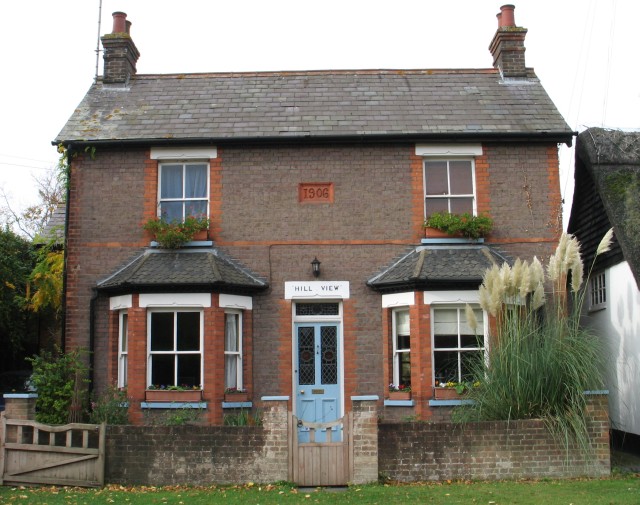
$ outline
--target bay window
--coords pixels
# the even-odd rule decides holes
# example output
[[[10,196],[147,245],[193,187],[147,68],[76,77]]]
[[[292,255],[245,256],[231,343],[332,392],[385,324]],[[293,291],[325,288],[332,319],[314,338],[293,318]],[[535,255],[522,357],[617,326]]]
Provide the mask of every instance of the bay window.
[[[411,386],[410,348],[410,330],[409,309],[399,309],[392,312],[393,318],[392,322],[393,340],[393,384],[397,386]]]
[[[118,348],[118,379],[117,384],[119,388],[123,388],[127,386],[128,351],[128,313],[122,310],[119,314],[119,325]]]
[[[243,390],[243,378],[242,373],[243,369],[242,362],[242,313],[239,311],[227,311],[225,314],[225,345],[224,349],[225,363],[225,390],[232,389],[239,390]]]
[[[155,386],[167,386],[198,387],[202,386],[202,350],[203,316],[202,311],[192,310],[181,310],[179,311],[150,311],[148,315],[148,326],[149,330],[148,341],[148,384]]]
[[[475,380],[473,373],[479,363],[484,359],[485,341],[485,328],[483,311],[478,307],[472,307],[475,318],[475,322],[467,320],[464,306],[432,308],[433,361],[434,377],[434,384],[453,382],[463,382]]]

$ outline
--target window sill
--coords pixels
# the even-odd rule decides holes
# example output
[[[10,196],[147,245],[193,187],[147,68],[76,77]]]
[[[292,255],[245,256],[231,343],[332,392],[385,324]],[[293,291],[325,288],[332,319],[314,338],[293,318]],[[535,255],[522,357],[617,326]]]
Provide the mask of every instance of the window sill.
[[[385,401],[384,399],[384,406],[387,407],[411,407],[415,406],[415,401],[413,400],[390,400],[386,399]]]
[[[429,400],[429,407],[450,407],[464,405],[470,405],[474,403],[473,400],[461,400]]]
[[[146,409],[185,409],[189,408],[196,409],[206,409],[209,403],[205,402],[187,402],[175,401],[173,402],[141,402],[141,408]]]
[[[469,238],[459,237],[445,237],[441,238],[422,238],[421,241],[422,244],[483,244],[485,240],[484,238],[473,239]]]
[[[195,240],[184,243],[180,248],[201,247],[213,247],[213,241],[207,240]],[[160,248],[160,247],[157,241],[150,241],[150,248]]]
[[[252,403],[251,401],[241,402],[231,402],[223,401],[222,403],[222,407],[223,409],[244,408],[252,408]]]

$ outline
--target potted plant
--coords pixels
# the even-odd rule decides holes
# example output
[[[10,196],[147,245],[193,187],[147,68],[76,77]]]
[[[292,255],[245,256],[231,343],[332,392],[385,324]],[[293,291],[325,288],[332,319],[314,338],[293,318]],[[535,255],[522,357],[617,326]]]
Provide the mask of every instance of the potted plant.
[[[492,218],[482,215],[475,216],[469,213],[457,214],[442,212],[435,212],[428,217],[424,222],[425,232],[425,236],[429,237],[440,236],[454,236],[463,237],[475,240],[486,235],[491,231],[493,224]]]
[[[247,390],[241,389],[234,387],[226,388],[224,394],[224,402],[245,402],[249,401],[249,394]]]
[[[434,390],[434,399],[441,400],[445,400],[460,399],[460,397],[465,395],[472,387],[477,387],[481,384],[478,381],[474,382],[456,382],[450,381],[445,383],[443,382],[436,383]]]
[[[404,385],[402,384],[396,385],[392,383],[389,386],[389,400],[411,400],[411,387],[408,385]]]
[[[189,386],[185,385],[181,386],[168,385],[148,385],[145,396],[146,401],[167,402],[189,402],[200,401],[202,398],[202,391],[200,386]]]
[[[161,248],[174,249],[180,248],[186,243],[192,240],[200,232],[206,231],[209,226],[209,220],[205,217],[187,216],[183,222],[169,222],[162,218],[153,218],[147,221],[143,228],[153,234],[157,242]]]

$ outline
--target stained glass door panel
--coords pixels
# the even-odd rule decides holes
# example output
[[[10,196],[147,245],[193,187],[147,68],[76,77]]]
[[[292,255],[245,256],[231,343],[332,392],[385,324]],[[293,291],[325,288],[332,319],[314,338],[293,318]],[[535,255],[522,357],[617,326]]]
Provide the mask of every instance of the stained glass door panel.
[[[331,323],[301,323],[296,325],[295,355],[296,399],[296,416],[303,421],[320,423],[334,421],[340,417],[340,363],[339,338],[339,325]],[[301,426],[298,440],[303,443],[308,441],[308,430]],[[316,442],[324,442],[325,432],[316,432]],[[332,439],[336,440],[335,433]]]

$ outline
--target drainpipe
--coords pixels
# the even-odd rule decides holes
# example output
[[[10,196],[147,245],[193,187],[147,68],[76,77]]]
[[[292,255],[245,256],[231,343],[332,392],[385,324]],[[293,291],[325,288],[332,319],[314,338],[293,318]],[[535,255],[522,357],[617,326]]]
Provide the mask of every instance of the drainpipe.
[[[94,356],[95,340],[95,331],[96,309],[98,294],[96,288],[92,288],[92,296],[90,300],[90,317],[89,340],[89,374],[88,378],[89,380],[88,391],[90,395],[93,391],[94,387],[94,364],[95,360]]]

